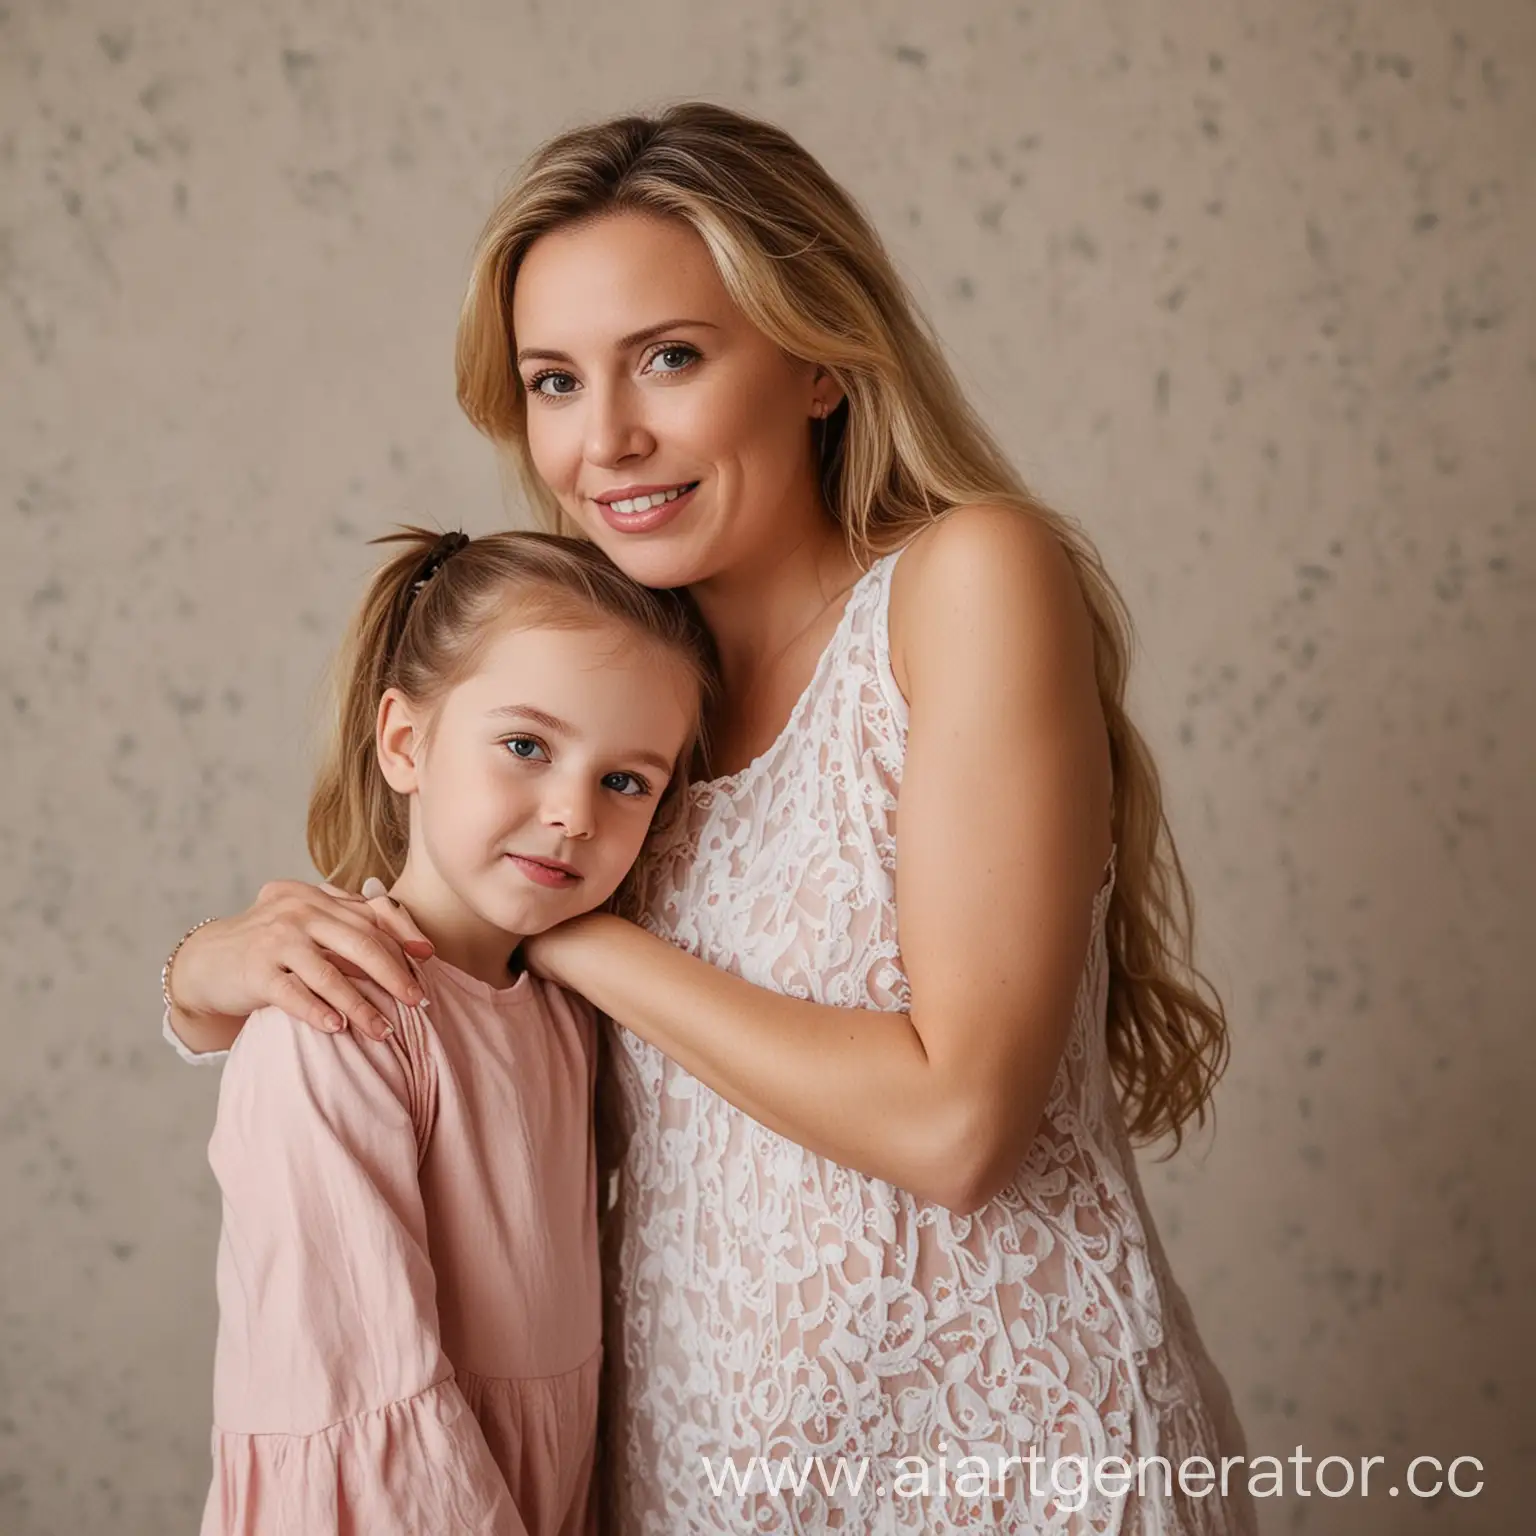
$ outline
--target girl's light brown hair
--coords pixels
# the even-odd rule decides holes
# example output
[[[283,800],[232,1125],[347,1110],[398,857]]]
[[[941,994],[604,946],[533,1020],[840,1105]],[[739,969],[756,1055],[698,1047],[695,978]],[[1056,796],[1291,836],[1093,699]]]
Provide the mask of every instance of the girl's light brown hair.
[[[682,221],[703,240],[731,297],[747,318],[787,353],[827,368],[846,398],[814,437],[825,503],[861,564],[896,548],[955,507],[977,503],[1008,505],[1050,527],[1072,563],[1093,622],[1098,690],[1109,736],[1115,787],[1111,815],[1119,871],[1106,922],[1110,969],[1107,1047],[1132,1136],[1145,1143],[1171,1133],[1176,1148],[1191,1117],[1201,1124],[1228,1053],[1227,1027],[1220,1000],[1194,965],[1191,892],[1167,823],[1157,770],[1124,705],[1133,631],[1122,600],[1081,528],[1031,494],[972,408],[872,226],[853,200],[806,150],[778,127],[717,105],[687,101],[652,116],[626,115],[563,133],[532,154],[482,232],[460,321],[457,346],[458,399],[472,422],[509,451],[530,502],[550,527],[563,527],[558,501],[539,478],[528,451],[524,389],[515,363],[511,299],[520,264],[533,243],[546,233],[622,211]]]
[[[589,541],[549,533],[505,531],[467,541],[422,582],[422,573],[443,535],[412,526],[370,542],[403,546],[376,572],[343,642],[334,671],[336,719],[310,799],[307,829],[310,858],[326,880],[354,892],[372,875],[392,884],[404,866],[409,840],[408,802],[383,778],[374,737],[380,700],[391,686],[428,711],[429,731],[445,694],[473,674],[489,642],[509,630],[538,627],[583,628],[613,622],[681,665],[705,700],[714,674],[712,646],[690,600],[681,592],[649,590],[632,581]],[[698,726],[656,808],[655,830],[677,804],[698,739]],[[614,900],[624,904],[628,881]]]

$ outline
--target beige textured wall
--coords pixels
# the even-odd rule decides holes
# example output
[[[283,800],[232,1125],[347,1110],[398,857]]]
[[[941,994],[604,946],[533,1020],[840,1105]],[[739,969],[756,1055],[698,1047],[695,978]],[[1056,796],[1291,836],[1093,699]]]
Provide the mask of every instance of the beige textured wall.
[[[403,516],[493,526],[505,513],[490,453],[455,413],[449,347],[470,241],[509,169],[541,137],[582,117],[699,94],[770,114],[803,138],[872,210],[990,420],[1039,486],[1088,523],[1129,596],[1145,643],[1136,686],[1204,912],[1204,953],[1230,999],[1235,1050],[1214,1140],[1149,1173],[1162,1228],[1259,1451],[1483,1457],[1490,1487],[1478,1500],[1296,1499],[1266,1509],[1266,1531],[1511,1533],[1530,1524],[1518,1481],[1533,1459],[1532,1001],[1523,964],[1533,930],[1536,328],[1533,318],[1536,13],[1527,0],[808,5],[455,3],[209,5],[16,0],[0,11],[0,467],[4,504],[4,1079],[0,1109],[0,1528],[9,1536],[190,1531],[205,1488],[216,1198],[203,1158],[216,1078],[180,1068],[157,1040],[157,969],[169,941],[197,916],[241,906],[265,876],[300,873],[312,686],[368,562],[362,537]]]

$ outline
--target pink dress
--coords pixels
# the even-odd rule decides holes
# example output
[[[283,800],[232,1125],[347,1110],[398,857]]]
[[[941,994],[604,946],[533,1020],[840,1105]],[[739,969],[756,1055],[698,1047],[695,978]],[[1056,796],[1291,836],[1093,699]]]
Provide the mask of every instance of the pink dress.
[[[375,1043],[352,1031],[330,1038],[270,1007],[251,1016],[228,1057],[209,1154],[223,1194],[212,1477],[202,1536],[471,1536],[561,1536],[595,1529],[592,1480],[601,1356],[601,1311],[591,1106],[596,1038],[587,1004],[527,974],[498,990],[434,958],[420,968],[430,1007],[407,1010],[367,982],[369,1000],[397,1022],[394,1037]]]

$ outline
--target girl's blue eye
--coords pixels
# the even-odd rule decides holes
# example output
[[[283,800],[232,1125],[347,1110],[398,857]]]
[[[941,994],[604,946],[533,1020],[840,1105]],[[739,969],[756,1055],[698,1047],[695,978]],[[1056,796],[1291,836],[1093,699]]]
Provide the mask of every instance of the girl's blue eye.
[[[626,772],[617,772],[605,776],[602,782],[606,787],[628,796],[637,796],[649,794],[649,785],[637,775]]]
[[[539,761],[538,753],[547,759],[547,754],[541,742],[536,738],[525,736],[509,738],[504,744],[512,755],[522,761]]]

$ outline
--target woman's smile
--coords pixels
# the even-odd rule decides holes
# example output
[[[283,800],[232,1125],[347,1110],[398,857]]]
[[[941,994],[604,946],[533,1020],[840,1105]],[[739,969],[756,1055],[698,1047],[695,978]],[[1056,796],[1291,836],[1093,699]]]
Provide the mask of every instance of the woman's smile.
[[[675,519],[690,503],[700,483],[695,481],[663,490],[606,500],[598,498],[596,503],[605,522],[617,531],[630,534],[651,532]]]

